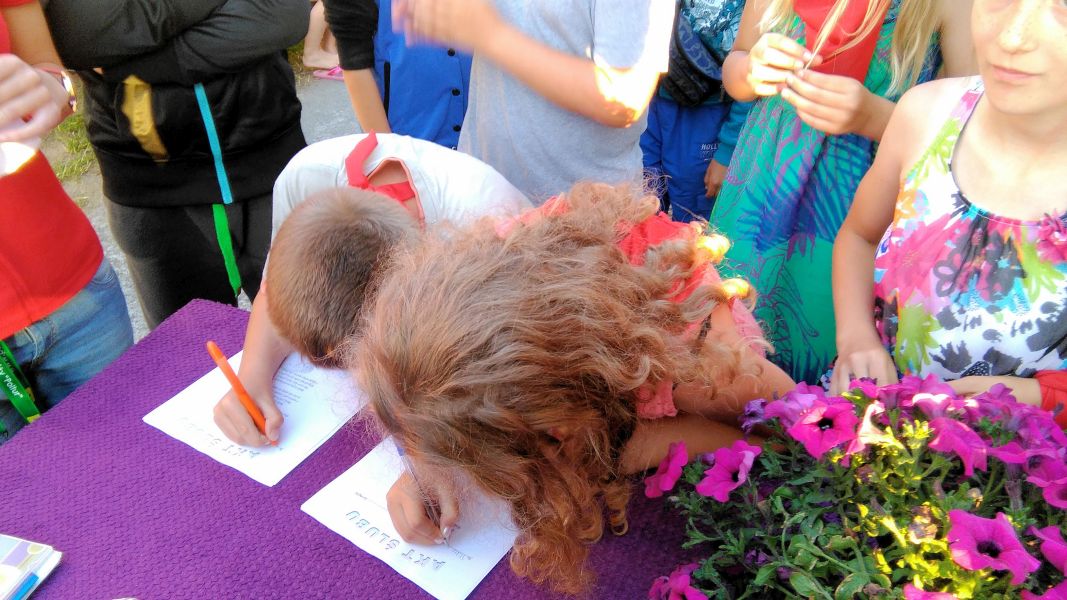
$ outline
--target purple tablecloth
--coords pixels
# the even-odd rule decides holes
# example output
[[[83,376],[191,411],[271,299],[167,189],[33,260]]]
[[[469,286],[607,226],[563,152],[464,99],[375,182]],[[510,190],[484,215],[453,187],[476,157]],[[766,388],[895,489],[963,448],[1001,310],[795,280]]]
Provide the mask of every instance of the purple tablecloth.
[[[248,313],[226,306],[197,300],[178,312],[101,374],[0,448],[0,532],[51,544],[65,553],[61,564],[34,597],[70,599],[138,598],[142,600],[165,598],[430,598],[425,592],[301,511],[301,504],[353,464],[376,442],[355,427],[346,427],[276,486],[270,489],[142,423],[142,417],[214,367],[202,346],[210,336],[230,355],[240,350]],[[625,537],[608,536],[593,548],[591,566],[600,577],[594,598],[643,599],[654,577],[668,573],[681,557],[682,522],[663,504],[638,497],[630,504],[631,530]],[[550,598],[554,596],[512,575],[505,558],[479,586],[471,598]]]

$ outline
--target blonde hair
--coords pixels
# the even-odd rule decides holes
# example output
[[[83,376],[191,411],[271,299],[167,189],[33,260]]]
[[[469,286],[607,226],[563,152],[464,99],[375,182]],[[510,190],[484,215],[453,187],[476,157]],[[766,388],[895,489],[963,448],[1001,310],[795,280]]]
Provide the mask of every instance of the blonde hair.
[[[738,349],[710,341],[696,347],[686,331],[728,297],[719,284],[700,285],[682,302],[672,300],[681,284],[708,262],[694,234],[648,248],[643,265],[632,265],[617,245],[629,228],[655,213],[659,202],[652,197],[638,199],[624,189],[583,183],[567,193],[564,204],[521,219],[502,235],[495,223],[484,221],[457,231],[429,232],[420,244],[397,252],[373,299],[349,362],[367,395],[374,420],[403,447],[414,462],[446,477],[450,473],[507,502],[519,533],[510,561],[516,573],[570,594],[587,590],[593,577],[584,567],[589,545],[601,537],[606,521],[617,534],[625,531],[629,486],[620,470],[619,455],[636,427],[638,390],[649,382],[701,383],[715,398],[715,384],[754,370]]]
[[[939,27],[940,21],[937,17],[938,0],[901,0],[901,6],[894,31],[890,55],[892,79],[888,90],[890,95],[899,95],[916,83],[926,60],[930,40]],[[771,0],[760,20],[760,32],[774,31],[786,33],[794,15],[793,0]],[[882,15],[892,0],[868,0],[868,8],[863,21],[857,31],[849,33],[853,38],[833,55],[842,52],[854,46],[868,34],[880,28]],[[850,2],[863,0],[836,0],[813,46],[814,53],[818,54]]]
[[[324,366],[342,367],[337,350],[354,332],[372,280],[392,249],[401,244],[413,242],[419,234],[417,222],[398,202],[379,194],[354,188],[335,188],[314,194],[296,207],[283,223],[272,244],[265,279],[269,295],[268,315],[278,332],[292,344],[299,353]]]

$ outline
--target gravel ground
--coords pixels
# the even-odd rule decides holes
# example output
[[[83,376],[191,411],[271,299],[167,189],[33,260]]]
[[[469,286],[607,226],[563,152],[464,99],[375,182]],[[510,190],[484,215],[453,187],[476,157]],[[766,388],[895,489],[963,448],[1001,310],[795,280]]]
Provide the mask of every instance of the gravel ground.
[[[359,131],[343,85],[340,81],[300,78],[304,81],[297,91],[303,105],[302,127],[309,143]],[[94,165],[88,173],[76,179],[64,183],[64,187],[88,216],[101,239],[107,257],[115,268],[120,278],[133,324],[135,336],[138,340],[148,333],[148,328],[138,305],[123,254],[116,245],[108,228],[100,177],[98,168]],[[44,153],[53,160],[65,151],[59,144],[45,142]],[[241,306],[247,309],[249,305],[247,298],[242,295]]]

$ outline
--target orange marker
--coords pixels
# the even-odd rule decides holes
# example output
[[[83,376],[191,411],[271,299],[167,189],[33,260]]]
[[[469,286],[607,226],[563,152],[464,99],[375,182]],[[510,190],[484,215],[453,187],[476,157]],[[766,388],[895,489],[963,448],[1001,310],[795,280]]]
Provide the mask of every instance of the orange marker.
[[[251,417],[254,423],[260,432],[266,435],[265,417],[259,408],[253,401],[228,362],[226,357],[215,343],[209,340],[206,344],[207,350],[216,364],[229,382],[242,405]],[[272,440],[271,445],[277,446],[277,440]]]

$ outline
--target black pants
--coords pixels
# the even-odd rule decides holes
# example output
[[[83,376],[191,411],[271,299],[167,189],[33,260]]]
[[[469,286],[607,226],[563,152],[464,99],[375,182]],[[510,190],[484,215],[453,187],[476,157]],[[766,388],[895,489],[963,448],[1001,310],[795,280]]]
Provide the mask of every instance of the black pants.
[[[216,234],[211,205],[155,208],[131,207],[108,201],[106,205],[111,232],[125,255],[141,307],[148,325],[152,328],[193,299],[207,299],[236,306],[236,298],[230,285]],[[245,293],[253,299],[258,291],[270,242],[272,210],[272,199],[270,193],[225,207],[236,260]]]

